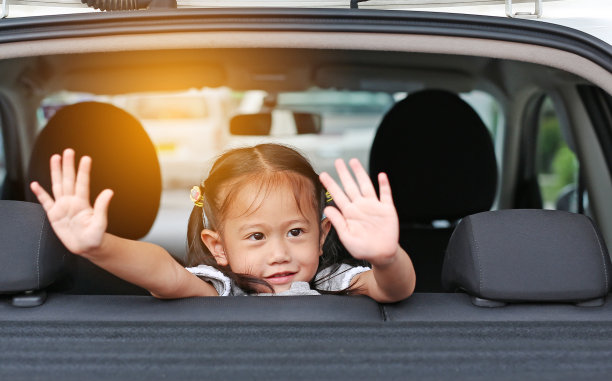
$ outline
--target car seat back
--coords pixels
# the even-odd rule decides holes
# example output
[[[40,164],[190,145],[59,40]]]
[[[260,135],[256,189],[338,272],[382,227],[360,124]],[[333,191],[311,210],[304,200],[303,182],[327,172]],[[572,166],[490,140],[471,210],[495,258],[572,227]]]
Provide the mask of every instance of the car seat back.
[[[70,254],[55,235],[50,226],[45,213],[40,205],[33,203],[18,201],[0,200],[0,260],[2,264],[0,268],[0,294],[8,294],[13,295],[13,305],[28,307],[41,304],[45,300],[44,293],[36,293],[51,285],[60,278],[70,258]]]
[[[108,232],[128,239],[138,239],[145,236],[154,222],[158,212],[161,194],[161,177],[159,164],[154,146],[140,122],[130,114],[112,105],[96,102],[84,102],[63,107],[50,119],[37,138],[31,156],[28,173],[29,181],[37,180],[45,189],[50,190],[49,158],[56,153],[60,153],[67,148],[72,148],[76,151],[77,161],[83,154],[92,157],[91,185],[91,203],[103,189],[110,188],[115,192],[108,213]],[[85,260],[78,258],[70,272],[74,280],[72,292],[112,294],[119,293],[144,293],[143,290],[115,277]],[[29,191],[29,199],[35,201],[35,196]]]
[[[530,209],[519,209],[479,213],[464,218],[455,230],[449,243],[443,268],[442,281],[446,291],[462,290],[473,296],[474,305],[494,306],[509,302],[566,302],[596,304],[603,304],[603,298],[610,291],[612,267],[605,243],[593,222],[586,216],[562,211]]]
[[[476,112],[456,94],[441,90],[425,90],[410,95],[396,104],[384,117],[375,136],[370,155],[370,175],[376,185],[376,177],[379,172],[386,172],[390,181],[400,221],[400,244],[409,254],[414,263],[417,278],[416,291],[425,292],[437,292],[442,291],[440,277],[445,249],[456,221],[469,214],[489,210],[495,198],[497,182],[497,167],[492,139],[486,127]],[[447,227],[437,228],[435,224],[440,220],[446,221]]]

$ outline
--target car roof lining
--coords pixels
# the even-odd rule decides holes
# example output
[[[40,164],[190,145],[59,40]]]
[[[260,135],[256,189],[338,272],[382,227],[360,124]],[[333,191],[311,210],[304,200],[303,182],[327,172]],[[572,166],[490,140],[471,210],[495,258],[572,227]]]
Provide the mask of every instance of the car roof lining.
[[[385,52],[384,57],[374,57],[380,52],[366,51],[354,51],[346,52],[291,49],[216,49],[204,51],[154,51],[119,53],[98,53],[72,56],[57,55],[44,58],[45,70],[30,70],[23,73],[32,77],[29,81],[39,83],[44,87],[46,81],[35,78],[48,71],[54,72],[54,80],[44,92],[64,89],[102,94],[117,94],[135,92],[180,90],[194,88],[227,86],[236,90],[263,89],[270,91],[300,91],[312,88],[327,88],[392,92],[407,91],[428,87],[441,87],[460,92],[472,91],[479,80],[477,73],[491,66],[491,60],[478,57],[467,57],[455,60],[449,65],[449,56],[425,54]],[[181,67],[176,72],[169,68]],[[262,55],[263,59],[253,58]]]
[[[612,78],[606,70],[591,61],[575,54],[552,48],[517,43],[474,38],[416,35],[369,33],[271,32],[198,32],[194,33],[162,33],[151,36],[136,35],[104,36],[84,38],[49,39],[36,42],[19,42],[3,44],[0,59],[5,58],[27,57],[34,54],[38,57],[49,55],[65,55],[65,64],[75,58],[75,54],[91,53],[90,57],[84,56],[88,61],[88,66],[107,68],[109,63],[100,56],[113,52],[122,53],[114,57],[131,57],[135,54],[143,54],[162,51],[175,52],[183,52],[178,55],[204,58],[211,49],[280,49],[281,54],[288,49],[315,49],[319,52],[324,51],[341,56],[348,51],[371,51],[379,54],[383,52],[430,53],[435,55],[444,54],[453,55],[452,65],[466,68],[464,60],[455,62],[458,57],[472,56],[472,60],[465,60],[474,67],[469,70],[479,69],[482,63],[495,59],[529,62],[564,71],[581,77],[612,93]],[[198,78],[197,69],[188,72]],[[317,58],[311,55],[310,60],[316,62]],[[551,80],[542,75],[541,81]],[[207,67],[213,74],[217,69]],[[164,62],[155,57],[157,64]],[[227,76],[231,84],[232,75]],[[244,61],[236,64],[247,65]]]

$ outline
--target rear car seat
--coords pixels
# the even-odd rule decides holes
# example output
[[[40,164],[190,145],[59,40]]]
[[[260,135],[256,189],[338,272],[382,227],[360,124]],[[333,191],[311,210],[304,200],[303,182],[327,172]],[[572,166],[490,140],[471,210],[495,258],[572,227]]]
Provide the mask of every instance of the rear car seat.
[[[475,111],[456,94],[440,90],[425,90],[410,95],[398,103],[386,114],[379,127],[374,140],[370,156],[370,175],[376,185],[376,177],[379,172],[386,172],[389,177],[400,222],[400,244],[410,255],[415,267],[417,292],[442,292],[440,277],[445,249],[457,220],[469,214],[490,210],[495,197],[497,182],[497,167],[492,139],[485,125]],[[433,223],[438,220],[449,221],[448,227],[436,228]]]
[[[40,205],[33,203],[18,201],[0,200],[0,259],[2,263],[0,267],[0,294],[7,294],[12,296],[12,305],[20,307],[32,307],[42,304],[46,298],[45,288],[51,285],[61,277],[70,258],[71,254],[67,251],[53,232],[47,219],[44,211]]]
[[[76,151],[77,161],[83,154],[92,157],[91,194],[92,202],[103,189],[110,188],[115,192],[109,210],[107,232],[129,239],[139,239],[145,236],[153,224],[158,212],[161,194],[161,175],[155,147],[139,121],[128,113],[112,105],[96,102],[85,102],[62,107],[48,122],[37,138],[31,156],[28,173],[28,183],[37,180],[48,192],[50,188],[49,160],[52,154],[60,153],[66,148],[72,148]],[[145,290],[128,283],[103,270],[84,259],[77,257],[68,270],[74,284],[68,292],[87,294],[146,294]],[[35,196],[28,190],[29,200],[36,201]]]
[[[554,210],[518,209],[480,213],[464,218],[455,230],[449,243],[443,268],[442,281],[446,291],[464,291],[472,297],[473,304],[481,306],[501,306],[507,303],[540,302],[573,303],[584,306],[602,306],[611,286],[611,262],[604,242],[597,228],[589,218],[583,215]]]

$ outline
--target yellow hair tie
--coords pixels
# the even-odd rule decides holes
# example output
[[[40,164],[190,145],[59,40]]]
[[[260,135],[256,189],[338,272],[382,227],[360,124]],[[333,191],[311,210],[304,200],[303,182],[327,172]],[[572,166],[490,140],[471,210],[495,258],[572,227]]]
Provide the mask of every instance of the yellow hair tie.
[[[197,206],[199,207],[203,207],[203,195],[199,186],[193,186],[191,189],[190,194],[189,196],[191,201]]]

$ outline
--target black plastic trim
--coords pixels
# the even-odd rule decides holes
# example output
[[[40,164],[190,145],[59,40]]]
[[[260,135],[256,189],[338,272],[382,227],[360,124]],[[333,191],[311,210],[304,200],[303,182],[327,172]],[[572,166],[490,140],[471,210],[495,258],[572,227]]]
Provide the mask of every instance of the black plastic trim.
[[[589,85],[579,85],[577,89],[589,116],[600,145],[605,157],[609,173],[612,175],[612,95],[608,94],[599,88]]]
[[[0,95],[0,132],[3,136],[6,171],[4,181],[0,186],[0,199],[19,200],[24,200],[24,191],[22,163],[22,156],[17,131],[13,127],[17,125],[15,121],[15,112],[12,106],[6,97]]]
[[[546,97],[546,93],[537,93],[528,102],[523,114],[520,150],[518,169],[518,178],[515,189],[514,196],[513,208],[542,208],[542,196],[537,178],[536,161],[537,139],[540,127],[539,123],[541,108]]]
[[[394,33],[453,36],[516,42],[555,48],[574,53],[591,60],[612,73],[612,46],[603,41],[585,33],[563,26],[537,21],[485,16],[424,12],[346,9],[233,8],[229,9],[186,9],[153,11],[97,13],[8,19],[0,23],[0,43],[89,36],[153,33],[207,31],[285,31]]]

